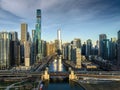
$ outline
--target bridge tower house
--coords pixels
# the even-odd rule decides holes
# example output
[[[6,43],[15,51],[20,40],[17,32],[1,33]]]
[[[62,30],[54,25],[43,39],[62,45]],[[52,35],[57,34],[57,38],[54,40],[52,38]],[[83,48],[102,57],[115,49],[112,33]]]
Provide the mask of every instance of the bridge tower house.
[[[73,80],[77,79],[77,77],[72,69],[71,71],[70,69],[69,80]]]
[[[49,80],[50,78],[49,74],[48,73],[48,69],[47,67],[42,76],[42,80]]]

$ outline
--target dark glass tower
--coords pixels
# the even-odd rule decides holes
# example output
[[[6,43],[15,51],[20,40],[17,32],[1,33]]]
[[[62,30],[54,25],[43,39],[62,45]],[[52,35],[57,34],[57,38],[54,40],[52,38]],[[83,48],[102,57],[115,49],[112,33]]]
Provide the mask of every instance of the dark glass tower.
[[[120,29],[118,32],[118,38],[117,51],[117,66],[119,69],[120,71]]]
[[[36,19],[36,25],[34,38],[33,41],[35,44],[35,53],[34,51],[36,58],[37,62],[39,62],[42,58],[42,52],[41,48],[42,50],[41,45],[41,10],[39,9],[37,9],[36,16],[37,21]]]

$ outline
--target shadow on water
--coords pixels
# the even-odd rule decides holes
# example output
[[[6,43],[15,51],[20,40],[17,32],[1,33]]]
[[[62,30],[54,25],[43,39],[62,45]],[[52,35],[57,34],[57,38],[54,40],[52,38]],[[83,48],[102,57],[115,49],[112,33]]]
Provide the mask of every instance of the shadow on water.
[[[53,78],[51,79],[49,80],[51,81],[45,81],[44,84],[43,90],[86,90],[78,84],[74,82],[68,80],[70,79],[66,78],[62,79],[58,78]]]

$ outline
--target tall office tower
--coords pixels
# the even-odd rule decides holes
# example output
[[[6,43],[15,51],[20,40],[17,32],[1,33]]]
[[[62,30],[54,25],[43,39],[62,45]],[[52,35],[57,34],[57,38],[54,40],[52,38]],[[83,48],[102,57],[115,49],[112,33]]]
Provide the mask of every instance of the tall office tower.
[[[10,42],[9,33],[7,32],[0,32],[0,69],[5,69],[10,67],[11,65],[10,66],[11,61],[10,54]]]
[[[24,42],[28,41],[27,40],[28,25],[26,23],[22,23],[21,26],[21,35],[20,48],[20,53],[21,61],[19,62],[24,63]]]
[[[34,64],[36,60],[36,47],[35,38],[35,34],[36,30],[32,30],[32,42],[33,42],[31,46],[31,50],[32,54],[31,53],[32,58],[31,56],[32,60],[32,64]]]
[[[110,43],[109,39],[105,39],[103,40],[102,41],[102,45],[101,43],[102,47],[101,47],[103,51],[102,54],[102,58],[106,60],[109,60],[110,54]]]
[[[111,38],[110,45],[110,60],[113,61],[111,62],[116,61],[117,57],[117,39],[115,38]]]
[[[117,66],[120,70],[120,29],[118,32],[118,42],[117,51],[118,49],[117,54]]]
[[[84,44],[82,46],[82,55],[85,55],[86,57],[86,43],[84,41]]]
[[[30,49],[31,46],[29,41],[25,41],[24,43],[25,49],[24,54],[25,58],[24,61],[25,59],[24,63],[25,61],[25,66],[28,67],[31,65],[30,54],[31,54],[30,51],[31,47]]]
[[[86,50],[87,56],[91,55],[92,53],[92,40],[90,39],[88,39],[87,42]]]
[[[105,38],[106,40],[107,38],[106,34],[100,34],[99,37],[99,56],[101,56],[102,58],[103,54],[103,47],[102,49],[103,45],[102,42]]]
[[[61,34],[61,30],[58,30],[57,33],[58,47],[58,54],[60,55],[62,52],[62,45]]]
[[[35,33],[33,41],[35,43],[35,47],[36,59],[38,63],[42,58],[42,53],[41,40],[41,10],[39,9],[37,9],[36,16],[37,20],[36,21],[36,26]]]
[[[18,65],[16,66],[20,65],[20,44],[18,40],[18,36],[17,32],[10,32],[9,35],[11,39],[10,46],[11,60],[11,65],[13,66]]]
[[[25,41],[27,41],[27,37],[28,27],[26,23],[22,23],[21,26],[21,44],[24,44]]]
[[[74,47],[79,48],[81,48],[81,40],[79,38],[75,38],[72,43],[73,43]]]

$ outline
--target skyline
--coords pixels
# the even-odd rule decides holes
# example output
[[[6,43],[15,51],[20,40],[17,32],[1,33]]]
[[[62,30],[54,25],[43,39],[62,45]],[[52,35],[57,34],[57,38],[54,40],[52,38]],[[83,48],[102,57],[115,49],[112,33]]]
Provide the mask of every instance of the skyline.
[[[80,0],[76,1],[72,0],[65,0],[67,1],[61,0],[62,1],[56,0],[49,0],[52,2],[47,3],[47,0],[36,0],[36,2],[33,0],[18,0],[20,1],[12,0],[11,1],[5,0],[0,0],[0,20],[1,18],[0,25],[0,30],[12,31],[16,31],[19,32],[19,39],[20,37],[20,24],[24,22],[28,24],[28,30],[30,33],[31,34],[32,29],[35,29],[36,18],[35,17],[35,11],[40,8],[42,11],[42,33],[41,33],[43,41],[44,40],[51,41],[57,39],[57,31],[60,27],[62,33],[61,33],[63,42],[64,41],[68,41],[68,42],[74,39],[75,38],[79,38],[83,41],[85,41],[88,39],[92,39],[92,41],[100,40],[99,39],[99,34],[103,34],[103,33],[107,35],[108,39],[115,37],[117,38],[117,33],[120,29],[120,17],[119,19],[120,13],[119,11],[120,7],[120,1],[118,0],[113,0],[115,1],[109,0],[105,0],[107,1],[101,0],[95,0],[91,1],[87,0]]]

